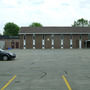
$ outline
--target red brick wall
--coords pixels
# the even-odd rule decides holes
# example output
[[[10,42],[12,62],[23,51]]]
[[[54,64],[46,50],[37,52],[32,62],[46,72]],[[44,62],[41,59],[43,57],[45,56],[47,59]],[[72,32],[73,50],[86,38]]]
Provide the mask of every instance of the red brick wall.
[[[47,49],[51,49],[52,48],[51,41],[51,35],[45,35],[45,48]]]
[[[24,35],[20,35],[20,48],[23,49],[24,47]]]
[[[18,39],[5,39],[5,49],[11,48],[16,49],[17,48],[18,49],[19,47],[20,49],[20,40]],[[18,43],[18,48],[16,46],[16,43]],[[14,42],[13,44],[13,48],[12,46],[12,42]]]
[[[33,35],[31,34],[27,34],[26,37],[26,49],[32,49],[33,47]]]
[[[38,34],[38,36],[36,33],[35,38],[35,48],[38,49],[42,49],[42,35]]]
[[[80,35],[76,34],[74,35],[72,35],[72,47],[75,48],[79,48],[79,45]]]
[[[56,49],[61,48],[61,36],[59,35],[54,35],[54,48]]]
[[[64,35],[63,48],[70,48],[70,35]]]
[[[79,34],[75,34],[73,35],[72,36],[72,48],[79,48],[79,44],[80,36]],[[32,48],[33,48],[33,37],[31,36],[34,36],[29,34],[27,35],[26,36],[26,47],[27,49]],[[60,37],[61,39],[61,35],[54,35],[54,48],[56,49],[61,48],[61,42]],[[35,44],[36,44],[35,48],[37,49],[41,49],[42,47],[42,35],[35,35],[35,41],[36,39]],[[45,35],[45,48],[47,49],[51,49],[52,47],[51,39],[51,35],[49,34],[47,35]],[[69,35],[64,35],[64,39],[63,44],[64,48],[70,48],[70,35],[68,34]],[[88,35],[82,35],[82,48],[85,48],[85,40],[88,40]],[[24,40],[24,36],[22,35],[20,35],[20,48],[23,49],[24,45],[23,44]],[[6,42],[6,47],[7,45],[6,49],[8,46],[11,46],[9,42],[9,40],[7,44]]]

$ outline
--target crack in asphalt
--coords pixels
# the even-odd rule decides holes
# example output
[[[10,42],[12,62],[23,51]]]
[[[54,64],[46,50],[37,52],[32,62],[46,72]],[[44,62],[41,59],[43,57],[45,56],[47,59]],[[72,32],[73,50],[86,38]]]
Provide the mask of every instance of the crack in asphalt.
[[[43,75],[39,78],[41,79],[43,78],[48,74],[46,72],[42,72]]]

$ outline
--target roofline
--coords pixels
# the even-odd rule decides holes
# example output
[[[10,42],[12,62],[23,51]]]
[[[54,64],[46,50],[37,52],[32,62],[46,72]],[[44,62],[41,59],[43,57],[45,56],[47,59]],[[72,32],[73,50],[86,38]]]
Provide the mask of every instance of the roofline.
[[[24,34],[90,34],[90,33],[19,33],[19,35]]]
[[[19,27],[22,28],[90,28],[90,27],[78,27],[66,26],[49,26],[37,27],[33,27],[23,26]]]

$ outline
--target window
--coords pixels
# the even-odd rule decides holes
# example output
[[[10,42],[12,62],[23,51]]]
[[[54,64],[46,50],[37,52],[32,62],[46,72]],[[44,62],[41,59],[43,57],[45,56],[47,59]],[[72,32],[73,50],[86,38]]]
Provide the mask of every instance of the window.
[[[35,40],[35,34],[33,34],[33,40]]]
[[[61,35],[61,39],[64,39],[64,35],[62,33]]]
[[[82,35],[80,33],[80,41],[82,39]]]
[[[88,40],[90,40],[90,34],[88,34]]]
[[[35,50],[35,34],[33,34],[33,47]]]
[[[44,43],[45,39],[45,35],[43,33],[42,38],[42,48],[44,48],[45,42]]]
[[[70,39],[72,39],[72,34],[70,34]]]
[[[24,50],[26,47],[26,40],[24,38]]]
[[[42,37],[43,41],[45,39],[45,35],[43,33]]]
[[[24,35],[24,49],[26,49],[26,35]]]
[[[72,48],[72,39],[70,39],[70,48]]]
[[[63,48],[63,38],[61,41],[61,48]]]
[[[82,42],[83,41],[79,40],[79,48],[82,48]]]
[[[54,48],[54,34],[51,35],[52,43],[52,48]]]

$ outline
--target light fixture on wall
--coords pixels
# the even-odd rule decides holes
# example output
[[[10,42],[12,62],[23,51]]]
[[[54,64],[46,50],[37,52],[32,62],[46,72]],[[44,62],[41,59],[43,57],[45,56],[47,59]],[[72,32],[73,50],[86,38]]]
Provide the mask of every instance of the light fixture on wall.
[[[47,37],[47,41],[50,41],[49,37],[48,39]]]

